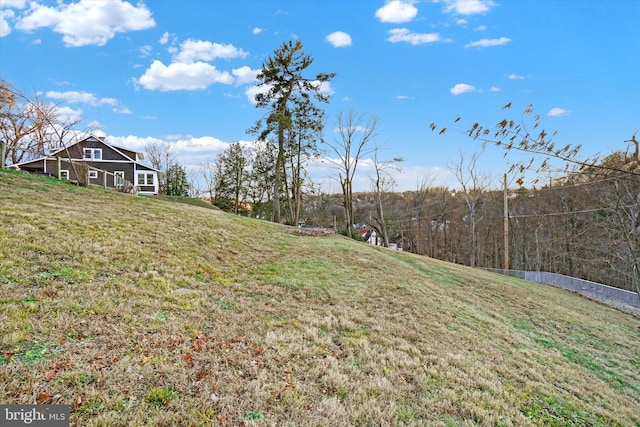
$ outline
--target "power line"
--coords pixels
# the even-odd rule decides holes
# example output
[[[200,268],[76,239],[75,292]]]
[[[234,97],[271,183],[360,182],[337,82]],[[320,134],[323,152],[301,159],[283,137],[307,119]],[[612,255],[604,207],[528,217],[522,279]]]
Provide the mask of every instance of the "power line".
[[[556,212],[540,214],[514,214],[516,215],[509,214],[509,218],[513,218],[515,219],[522,218],[541,217],[556,216],[560,216],[574,214],[600,212],[612,209],[609,207],[604,208],[599,208],[579,210],[575,211],[561,212]],[[624,207],[630,207],[629,205]]]

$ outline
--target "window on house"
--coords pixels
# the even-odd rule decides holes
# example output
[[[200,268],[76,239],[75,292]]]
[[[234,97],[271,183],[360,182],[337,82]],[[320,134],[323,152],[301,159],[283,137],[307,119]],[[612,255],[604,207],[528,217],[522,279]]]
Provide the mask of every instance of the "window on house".
[[[83,159],[86,160],[102,160],[102,149],[98,148],[84,148],[83,151]]]
[[[124,171],[115,171],[114,174],[114,186],[117,187],[122,187],[124,184]]]
[[[154,177],[152,173],[138,173],[138,185],[142,186],[143,185],[147,185],[151,186],[154,185]]]
[[[64,179],[67,180],[69,179],[69,171],[67,170],[60,170],[60,179]]]
[[[98,177],[98,171],[94,170],[90,170],[89,173],[89,179],[97,179]]]

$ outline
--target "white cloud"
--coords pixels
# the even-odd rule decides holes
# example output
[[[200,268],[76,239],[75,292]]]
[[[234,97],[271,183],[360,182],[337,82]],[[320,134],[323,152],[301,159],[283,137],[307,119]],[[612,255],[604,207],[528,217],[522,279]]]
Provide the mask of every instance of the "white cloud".
[[[104,133],[101,131],[96,131],[104,126],[99,122],[100,121],[94,120],[88,124],[88,128],[90,129],[94,129],[94,131],[92,133],[97,136],[104,136],[102,135],[98,135]]]
[[[140,78],[135,82],[148,90],[172,91],[177,90],[195,90],[204,89],[213,83],[232,84],[234,80],[232,76],[227,72],[218,71],[215,66],[202,62],[196,62],[188,64],[182,63],[173,63],[166,67],[160,60],[155,60]]]
[[[69,107],[65,106],[60,106],[56,109],[60,117],[58,117],[62,123],[67,123],[80,122],[82,119],[83,109],[73,109]]]
[[[462,18],[457,20],[456,19],[456,24],[460,25],[464,25],[468,24],[468,21],[466,19]]]
[[[45,93],[47,98],[68,102],[68,104],[83,104],[96,107],[97,106],[107,105],[112,107],[112,111],[122,114],[129,114],[132,112],[125,106],[121,105],[117,99],[113,98],[99,98],[92,94],[87,92],[69,91],[62,92],[54,91],[49,91]]]
[[[126,147],[133,150],[144,153],[147,146],[152,145],[156,145],[167,147],[171,156],[181,165],[194,172],[194,178],[196,186],[200,185],[204,186],[204,183],[199,182],[200,178],[198,171],[203,162],[214,161],[217,155],[227,149],[230,144],[217,138],[210,136],[195,137],[190,135],[182,136],[177,136],[169,135],[164,138],[148,137],[143,137],[132,135],[127,136],[107,136],[107,141],[116,146]],[[104,132],[95,132],[99,134]]]
[[[25,8],[27,3],[26,0],[2,0],[0,3],[0,38],[9,35],[11,32],[11,26],[10,22],[14,20],[15,16],[15,12],[10,9],[21,9]]]
[[[239,49],[232,45],[213,43],[208,41],[194,40],[189,39],[182,43],[180,52],[178,54],[175,59],[176,62],[189,63],[200,60],[207,61],[211,61],[218,58],[229,59],[248,56],[248,54],[241,49]]]
[[[512,41],[511,39],[506,37],[501,37],[497,39],[482,39],[465,45],[465,48],[476,47],[480,48],[496,46],[504,45]]]
[[[0,37],[4,37],[11,33],[11,29],[10,25],[8,21],[14,17],[14,12],[11,10],[0,9]]]
[[[118,146],[130,148],[137,151],[144,151],[144,147],[148,145],[155,144],[161,144],[165,142],[162,139],[154,137],[142,137],[131,135],[123,137],[113,136],[107,136],[107,141],[111,144]]]
[[[248,87],[245,91],[245,95],[246,95],[248,100],[251,104],[256,105],[256,103],[255,96],[260,93],[266,94],[270,89],[270,85],[256,86],[258,85],[253,85]]]
[[[347,33],[340,31],[336,31],[326,36],[326,40],[334,46],[332,47],[346,47],[352,45],[352,41],[351,36]]]
[[[245,66],[232,70],[232,74],[236,77],[236,84],[239,85],[250,83],[257,81],[257,76],[262,70],[254,70],[247,66]]]
[[[200,154],[208,152],[219,152],[228,148],[229,144],[217,138],[209,136],[202,137],[190,137],[187,139],[182,139],[172,142],[171,145],[172,149],[182,153],[198,153]]]
[[[264,30],[260,29],[262,28],[256,27],[252,30],[252,34],[256,35],[262,32]]]
[[[142,56],[145,57],[150,56],[153,51],[153,47],[150,45],[143,45],[139,50]]]
[[[153,137],[143,137],[132,135],[122,137],[116,136],[106,137],[111,144],[130,148],[139,151],[144,151],[144,147],[152,144],[167,145],[170,147],[170,153],[183,156],[189,153],[218,152],[228,148],[229,144],[217,138],[209,136],[198,137],[194,137],[190,135],[183,136],[179,135],[175,136],[169,135],[164,139]]]
[[[488,12],[495,4],[492,0],[445,0],[445,12],[453,12],[457,13],[461,15],[469,15],[480,14]]]
[[[26,0],[3,0],[0,4],[0,9],[11,8],[23,9],[26,5]]]
[[[512,73],[504,76],[511,80],[523,80],[531,77],[529,76],[525,76],[519,75]]]
[[[25,8],[27,4],[27,0],[2,0],[2,3],[0,3],[0,9],[23,9]]]
[[[548,116],[553,117],[559,117],[566,116],[570,114],[570,111],[561,108],[555,107],[554,106],[547,114]]]
[[[0,38],[6,36],[11,33],[11,26],[10,21],[14,21],[15,13],[12,9],[22,9],[26,7],[26,0],[2,0],[0,3]]]
[[[318,92],[324,95],[331,96],[335,94],[335,92],[332,87],[330,82],[324,82],[315,81],[311,82],[313,84],[318,88]]]
[[[475,26],[474,31],[486,31],[487,27],[484,25],[480,25],[476,27]]]
[[[414,5],[414,1],[410,0],[409,1],[397,0],[388,1],[384,6],[380,8],[375,12],[375,16],[382,22],[387,23],[403,23],[412,21],[417,16],[418,10]]]
[[[148,29],[156,25],[148,8],[142,2],[135,6],[121,0],[103,1],[81,0],[76,3],[65,4],[60,2],[54,7],[44,6],[32,1],[27,12],[16,24],[17,29],[25,31],[31,31],[41,28],[50,28],[55,32],[63,35],[63,42],[68,47],[76,47],[88,45],[94,45],[103,46],[118,33]]]
[[[2,0],[0,3],[0,38],[7,36],[11,33],[11,26],[10,22],[14,20],[15,16],[15,12],[10,9],[21,9],[25,8],[26,4],[26,0]]]
[[[125,106],[117,105],[111,110],[114,112],[120,114],[132,114],[132,111],[128,108]]]
[[[430,43],[441,41],[440,35],[437,33],[411,33],[408,29],[404,28],[396,28],[388,31],[389,36],[387,40],[392,43],[405,42],[415,45]]]
[[[499,92],[502,90],[498,87],[494,86],[492,86],[490,90],[492,92]]]
[[[119,102],[114,98],[102,98],[98,101],[102,105],[110,105],[115,107],[118,106]]]
[[[169,41],[170,35],[168,32],[164,32],[160,40],[159,41],[160,44],[163,45],[167,44]]]
[[[78,103],[87,104],[92,106],[96,106],[105,103],[111,103],[111,101],[104,102],[100,100],[93,94],[86,92],[71,91],[61,92],[53,91],[49,91],[45,94],[48,98],[65,101],[71,104]],[[114,100],[111,98],[103,98],[103,100]]]
[[[466,93],[476,92],[477,90],[474,86],[467,84],[463,83],[459,83],[449,90],[454,95],[458,95]]]

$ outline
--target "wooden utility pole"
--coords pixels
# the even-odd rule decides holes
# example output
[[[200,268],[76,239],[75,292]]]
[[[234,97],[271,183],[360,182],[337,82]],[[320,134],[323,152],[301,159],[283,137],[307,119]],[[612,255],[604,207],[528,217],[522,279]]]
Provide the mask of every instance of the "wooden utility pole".
[[[6,145],[4,141],[0,141],[0,169],[2,169],[5,167],[6,149]]]
[[[626,142],[630,142],[634,144],[635,146],[635,160],[638,161],[640,160],[640,140],[639,142],[636,138],[635,132],[632,136],[633,137],[629,140],[624,141]]]
[[[504,274],[508,274],[509,266],[509,221],[508,198],[507,174],[504,174]]]

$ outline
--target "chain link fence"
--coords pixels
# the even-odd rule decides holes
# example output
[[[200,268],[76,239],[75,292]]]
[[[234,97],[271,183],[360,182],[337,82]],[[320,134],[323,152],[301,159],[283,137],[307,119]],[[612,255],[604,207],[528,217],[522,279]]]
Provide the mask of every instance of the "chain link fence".
[[[509,269],[506,273],[509,276],[535,282],[554,286],[573,291],[589,298],[633,314],[640,315],[640,298],[637,293],[586,280],[571,277],[559,274],[546,272],[514,270]],[[501,269],[487,268],[481,269],[501,274],[505,274],[505,270]]]

